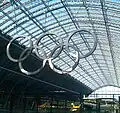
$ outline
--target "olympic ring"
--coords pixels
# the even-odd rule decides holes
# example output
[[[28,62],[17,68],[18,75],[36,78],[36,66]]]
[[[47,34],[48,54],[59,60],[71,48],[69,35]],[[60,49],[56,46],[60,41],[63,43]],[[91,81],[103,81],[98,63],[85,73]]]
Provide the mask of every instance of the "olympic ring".
[[[67,69],[69,70],[64,70],[58,69],[53,65],[52,61],[53,57],[52,56],[53,56],[54,52],[61,46],[56,46],[53,51],[52,51],[50,56],[52,57],[51,58],[49,60],[49,65],[51,69],[60,74],[70,73],[72,71],[76,68],[79,62],[79,55],[78,51],[73,45],[69,44],[68,43],[68,47],[71,47],[77,52],[76,55],[70,54],[74,57],[76,57],[75,63],[72,68]],[[65,50],[66,49],[66,45],[62,45],[65,46]],[[67,52],[69,53],[68,49]],[[63,49],[62,48],[62,50],[63,50]]]
[[[32,48],[31,48],[33,45],[31,40],[29,38],[30,46],[30,50],[26,56],[20,59],[17,59],[13,58],[10,54],[10,47],[13,41],[14,41],[19,38],[24,38],[25,40],[25,37],[15,37],[17,38],[13,38],[12,41],[11,39],[7,46],[6,51],[7,55],[10,60],[14,62],[18,62],[20,60],[22,61],[26,59],[31,53]]]
[[[37,56],[41,59],[43,59],[43,60],[47,58],[47,59],[51,56],[49,55],[47,56],[45,51],[38,45],[42,38],[46,36],[50,36],[51,35],[52,36],[53,35],[57,36],[54,34],[49,33],[48,35],[48,33],[43,35],[37,40],[35,48],[35,51]],[[53,57],[55,58],[59,55],[62,50],[62,44],[60,48],[60,49],[56,55]],[[38,51],[38,49],[40,49],[44,55],[45,56],[41,56]],[[61,42],[60,41],[60,43],[61,43]]]
[[[20,60],[18,62],[20,70],[21,70],[21,72],[25,73],[23,74],[31,75],[38,74],[36,73],[40,72],[45,65],[45,63],[43,63],[43,65],[35,71],[34,72],[30,72],[24,69],[22,65],[22,61]],[[24,56],[24,55],[29,49],[30,48],[26,48],[21,54],[19,58],[20,59]]]
[[[86,30],[78,30],[74,32],[72,35],[70,35],[70,37],[68,39],[67,43],[69,43],[72,37],[73,37],[76,33],[79,33],[80,35],[83,34],[85,32],[92,36],[94,40],[94,43],[92,49],[87,53],[86,54],[81,56],[79,55],[79,59],[85,58],[91,55],[96,50],[96,47],[97,47],[97,38],[95,36],[93,36],[93,34]],[[68,45],[68,44],[67,45]]]
[[[43,35],[39,38],[38,39],[35,44],[34,46],[33,43],[30,39],[29,41],[30,45],[30,47],[29,47],[24,50],[23,51],[20,55],[19,59],[17,59],[13,58],[10,54],[10,47],[13,42],[14,41],[19,38],[21,38],[25,39],[25,37],[18,37],[11,40],[10,41],[7,46],[6,50],[8,58],[12,61],[14,62],[18,62],[19,67],[22,73],[29,75],[33,75],[39,73],[44,67],[47,61],[48,61],[48,63],[51,69],[56,72],[60,74],[70,73],[71,72],[76,68],[78,64],[80,59],[83,58],[87,57],[92,54],[95,50],[97,45],[97,41],[96,37],[94,37],[89,31],[83,30],[78,30],[74,32],[67,40],[67,44],[66,44],[62,41],[60,39],[60,43],[58,40],[54,40],[56,41],[55,43],[59,42],[59,44],[55,44],[58,46],[55,46],[51,52],[47,56],[47,54],[43,48],[40,46],[42,46],[40,42],[41,41],[43,37],[47,36],[49,37],[55,35],[57,38],[57,35],[50,33],[45,34]],[[85,32],[93,36],[94,41],[94,44],[91,50],[89,50],[89,52],[84,55],[80,56],[78,48],[77,49],[74,45],[70,44],[70,41],[75,34],[79,32],[80,34],[80,35],[84,32]],[[36,70],[32,72],[28,71],[23,68],[22,61],[23,61],[28,58],[31,54],[34,49],[35,51],[35,53],[40,60],[42,60],[42,65]],[[73,66],[71,66],[68,70],[64,70],[55,66],[53,62],[53,59],[58,58],[62,51],[68,55],[74,62]],[[71,53],[69,48],[72,48],[75,52],[75,54]],[[39,49],[42,52],[40,53],[39,54]]]

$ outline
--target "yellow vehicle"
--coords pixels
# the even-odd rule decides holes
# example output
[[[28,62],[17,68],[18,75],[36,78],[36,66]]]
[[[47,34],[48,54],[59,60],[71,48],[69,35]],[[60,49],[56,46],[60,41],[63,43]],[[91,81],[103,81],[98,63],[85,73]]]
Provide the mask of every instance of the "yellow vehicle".
[[[74,105],[74,103],[71,103],[72,107],[71,107],[70,111],[76,111],[80,109],[80,105]]]

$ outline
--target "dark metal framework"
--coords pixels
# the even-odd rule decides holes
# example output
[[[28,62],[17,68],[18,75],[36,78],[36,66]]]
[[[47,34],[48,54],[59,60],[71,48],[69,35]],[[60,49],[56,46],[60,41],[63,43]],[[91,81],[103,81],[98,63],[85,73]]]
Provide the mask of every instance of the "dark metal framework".
[[[79,65],[77,67],[74,71],[69,74],[89,87],[93,90],[97,89],[96,88],[108,85],[112,85],[119,86],[120,76],[119,78],[120,68],[120,60],[119,53],[120,55],[119,45],[120,41],[119,37],[120,35],[119,31],[120,25],[119,19],[120,15],[119,13],[120,9],[120,2],[116,0],[112,2],[112,0],[63,0],[15,0],[12,5],[9,1],[3,4],[0,4],[0,29],[11,36],[14,37],[21,35],[27,36],[34,41],[44,33],[54,33],[58,35],[65,41],[69,35],[74,31],[78,29],[84,29],[89,31],[93,33],[97,37],[98,41],[98,45],[96,51],[89,57],[84,59],[80,59]],[[87,38],[83,36],[80,40],[79,37],[75,36],[71,43],[78,48],[82,55],[83,54],[90,50],[92,43],[89,43],[88,40],[91,40],[89,36]],[[55,64],[61,67],[68,69],[71,61],[69,57],[66,57],[62,54],[58,59],[54,61]],[[57,45],[53,40],[54,37],[47,37],[43,41],[43,48],[48,52],[52,50],[53,45]],[[25,40],[19,40],[20,44],[24,42],[24,46],[28,46],[28,42]],[[80,46],[79,41],[84,42],[84,47]],[[79,48],[81,47],[84,49]]]
[[[45,112],[49,113],[58,112],[60,111],[62,113],[68,113],[66,112],[70,111],[71,107],[71,103],[74,102],[75,102],[75,100],[71,100],[67,99],[67,96],[69,96],[69,94],[62,94],[63,96],[62,98],[60,97],[59,99],[59,97],[61,94],[57,93],[58,94],[54,93],[50,93],[46,95],[46,93],[44,93],[40,94],[35,97],[34,94],[30,95],[20,94],[10,94],[10,95],[6,93],[2,92],[0,92],[0,112],[6,112],[4,113],[10,112],[8,113],[20,112],[27,113],[25,112],[41,113],[45,113]],[[79,104],[82,102],[76,98],[77,103]],[[49,98],[48,96],[49,94]],[[8,96],[9,95],[9,98]]]

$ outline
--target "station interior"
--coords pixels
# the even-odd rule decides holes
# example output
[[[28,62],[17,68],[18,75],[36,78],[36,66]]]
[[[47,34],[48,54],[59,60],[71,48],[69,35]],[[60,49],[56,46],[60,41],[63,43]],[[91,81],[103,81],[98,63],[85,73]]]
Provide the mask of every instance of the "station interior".
[[[120,0],[0,0],[0,113],[120,113]]]

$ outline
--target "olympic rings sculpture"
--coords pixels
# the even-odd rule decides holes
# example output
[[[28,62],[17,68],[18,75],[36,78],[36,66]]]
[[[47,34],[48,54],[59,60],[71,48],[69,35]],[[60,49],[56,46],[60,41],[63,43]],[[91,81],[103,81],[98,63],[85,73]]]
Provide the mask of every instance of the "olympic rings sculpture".
[[[44,34],[38,38],[38,39],[35,44],[34,46],[33,43],[31,39],[29,39],[29,41],[30,47],[26,47],[20,55],[18,59],[13,58],[10,53],[10,47],[11,45],[15,40],[20,38],[25,39],[25,37],[17,37],[10,40],[6,48],[6,52],[9,59],[14,62],[17,62],[22,73],[23,72],[25,74],[29,75],[33,75],[39,73],[44,67],[47,61],[48,61],[48,63],[51,69],[56,72],[60,74],[70,73],[72,71],[76,68],[78,64],[80,59],[83,58],[85,58],[92,54],[95,50],[97,46],[97,39],[93,34],[88,31],[84,30],[78,30],[73,33],[73,34],[68,37],[66,45],[62,40],[59,45],[55,46],[54,48],[48,56],[44,49],[39,45],[41,45],[40,42],[43,37],[48,36],[53,36],[53,35],[57,36],[57,35],[50,33]],[[94,42],[93,46],[89,51],[89,52],[84,55],[80,55],[79,50],[79,49],[74,46],[75,45],[70,44],[70,41],[73,36],[78,33],[79,33],[81,36],[83,32],[85,32],[89,34],[93,37]],[[74,60],[74,65],[70,68],[67,70],[63,70],[61,69],[56,67],[53,63],[53,59],[54,59],[60,55],[62,51],[63,51],[69,54],[69,56],[74,57],[75,61]],[[42,66],[41,66],[36,70],[32,72],[30,72],[24,69],[23,66],[23,61],[27,59],[31,54],[34,49],[35,51],[35,53],[38,58],[42,60]],[[69,48],[71,48],[75,50],[75,54],[71,53]],[[42,54],[39,53],[39,49],[42,53]],[[56,50],[57,52],[55,55]]]

